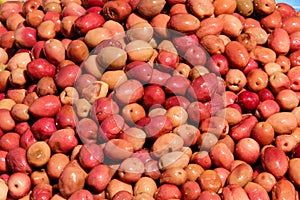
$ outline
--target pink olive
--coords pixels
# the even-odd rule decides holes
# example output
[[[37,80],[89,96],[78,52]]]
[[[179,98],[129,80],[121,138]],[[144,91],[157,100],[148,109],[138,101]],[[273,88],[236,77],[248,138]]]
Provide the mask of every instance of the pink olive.
[[[83,15],[79,16],[75,21],[74,25],[74,29],[78,34],[83,35],[87,33],[88,31],[99,27],[105,22],[104,18],[100,15],[96,13],[94,13],[88,12]]]
[[[262,199],[269,199],[268,193],[266,191],[263,187],[258,184],[253,182],[249,182],[245,187],[246,188],[244,188],[246,192],[250,199],[254,199],[255,198],[258,196]]]
[[[236,146],[235,147],[235,156],[239,159],[244,161],[249,164],[254,164],[257,160],[259,158],[260,152],[260,147],[258,142],[251,138],[244,138],[237,142]]]
[[[74,85],[77,78],[81,74],[81,70],[79,66],[72,64],[70,64],[62,68],[56,73],[55,77],[55,81],[58,86],[58,87],[62,88],[71,87]]]
[[[274,12],[273,12],[261,19],[261,25],[266,31],[271,32],[276,28],[281,28],[282,24],[282,18],[281,14],[279,10],[274,10]]]
[[[210,152],[210,156],[212,160],[212,161],[215,165],[219,167],[223,167],[227,169],[230,169],[232,163],[234,159],[233,155],[226,144],[222,143],[218,143],[220,144],[217,144],[212,148]]]
[[[6,109],[2,108],[4,109],[0,109],[0,114],[1,112],[2,119],[0,123],[0,126],[1,130],[6,131],[10,131],[14,129],[16,123],[15,122],[10,112],[10,110]]]
[[[156,197],[154,198],[158,200],[177,199],[181,199],[182,194],[177,186],[172,184],[169,184],[165,183],[167,184],[162,184],[157,190],[154,196]]]
[[[65,49],[63,44],[60,40],[56,39],[50,39],[46,41],[43,48],[43,52],[46,57],[48,61],[55,65],[59,64],[60,63],[66,59],[65,53]]]
[[[78,140],[75,135],[75,131],[73,129],[67,128],[65,129],[60,129],[54,132],[50,137],[48,143],[51,149],[51,151],[58,153],[65,153],[69,152],[78,144]]]
[[[141,99],[144,91],[144,89],[142,85],[139,81],[135,80],[131,79],[133,80],[128,80],[123,83],[117,87],[115,92],[115,96],[118,102],[119,102],[122,104],[128,104],[133,103]]]
[[[29,113],[37,117],[51,117],[55,116],[61,107],[61,105],[60,101],[58,97],[53,95],[47,95],[37,99],[30,105],[29,109]]]
[[[35,29],[31,27],[20,27],[22,28],[18,28],[15,32],[15,44],[20,48],[29,48],[33,47],[33,46],[37,41],[37,33],[36,29]]]
[[[12,172],[18,172],[31,173],[32,171],[32,170],[26,158],[26,151],[25,149],[20,147],[15,147],[17,148],[10,149],[7,154],[6,157],[6,161],[8,169]]]
[[[284,152],[281,150],[275,147],[267,147],[261,157],[264,169],[273,174],[276,178],[280,178],[284,176],[288,169],[288,160]]]
[[[30,78],[34,80],[38,80],[41,78],[46,76],[53,77],[55,76],[55,73],[56,67],[45,59],[41,58],[37,58],[28,63],[27,68],[27,72]]]
[[[78,158],[81,165],[86,169],[91,169],[104,161],[104,156],[103,151],[101,146],[93,143],[90,144],[85,144],[80,148],[79,157],[80,158]]]

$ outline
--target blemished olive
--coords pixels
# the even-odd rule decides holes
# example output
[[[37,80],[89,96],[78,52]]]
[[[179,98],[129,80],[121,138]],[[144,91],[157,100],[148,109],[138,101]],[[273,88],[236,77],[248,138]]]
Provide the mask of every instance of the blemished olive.
[[[257,12],[261,14],[266,15],[271,14],[276,8],[276,1],[274,0],[254,0],[254,7]]]
[[[246,17],[250,16],[253,12],[254,8],[253,6],[253,2],[250,0],[237,0],[237,6],[236,8],[239,13],[245,17]]]

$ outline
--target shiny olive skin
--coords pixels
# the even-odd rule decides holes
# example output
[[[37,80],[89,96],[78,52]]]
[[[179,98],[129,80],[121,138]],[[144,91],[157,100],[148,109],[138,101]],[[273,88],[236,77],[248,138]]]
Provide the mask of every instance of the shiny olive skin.
[[[237,0],[237,7],[236,7],[238,12],[245,17],[247,17],[251,15],[253,13],[254,9],[253,2],[250,0]]]

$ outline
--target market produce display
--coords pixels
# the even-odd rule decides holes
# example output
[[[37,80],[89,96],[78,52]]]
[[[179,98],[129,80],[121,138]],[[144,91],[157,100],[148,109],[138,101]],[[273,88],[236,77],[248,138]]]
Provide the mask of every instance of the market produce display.
[[[127,200],[299,200],[300,174],[300,12],[287,3],[277,3],[273,0],[29,0],[1,2],[0,9],[0,200],[12,199],[31,200],[96,200],[100,199]]]

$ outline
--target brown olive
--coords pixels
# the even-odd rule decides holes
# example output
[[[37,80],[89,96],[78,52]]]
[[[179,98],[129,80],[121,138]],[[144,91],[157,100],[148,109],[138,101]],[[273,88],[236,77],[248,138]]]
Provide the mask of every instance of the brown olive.
[[[219,176],[216,171],[212,170],[205,170],[200,176],[198,179],[199,183],[200,183],[201,189],[206,190],[210,190],[216,192],[220,189],[222,184]]]
[[[236,7],[238,12],[245,17],[246,17],[250,16],[253,12],[254,11],[253,2],[250,0],[237,0],[237,7]]]

